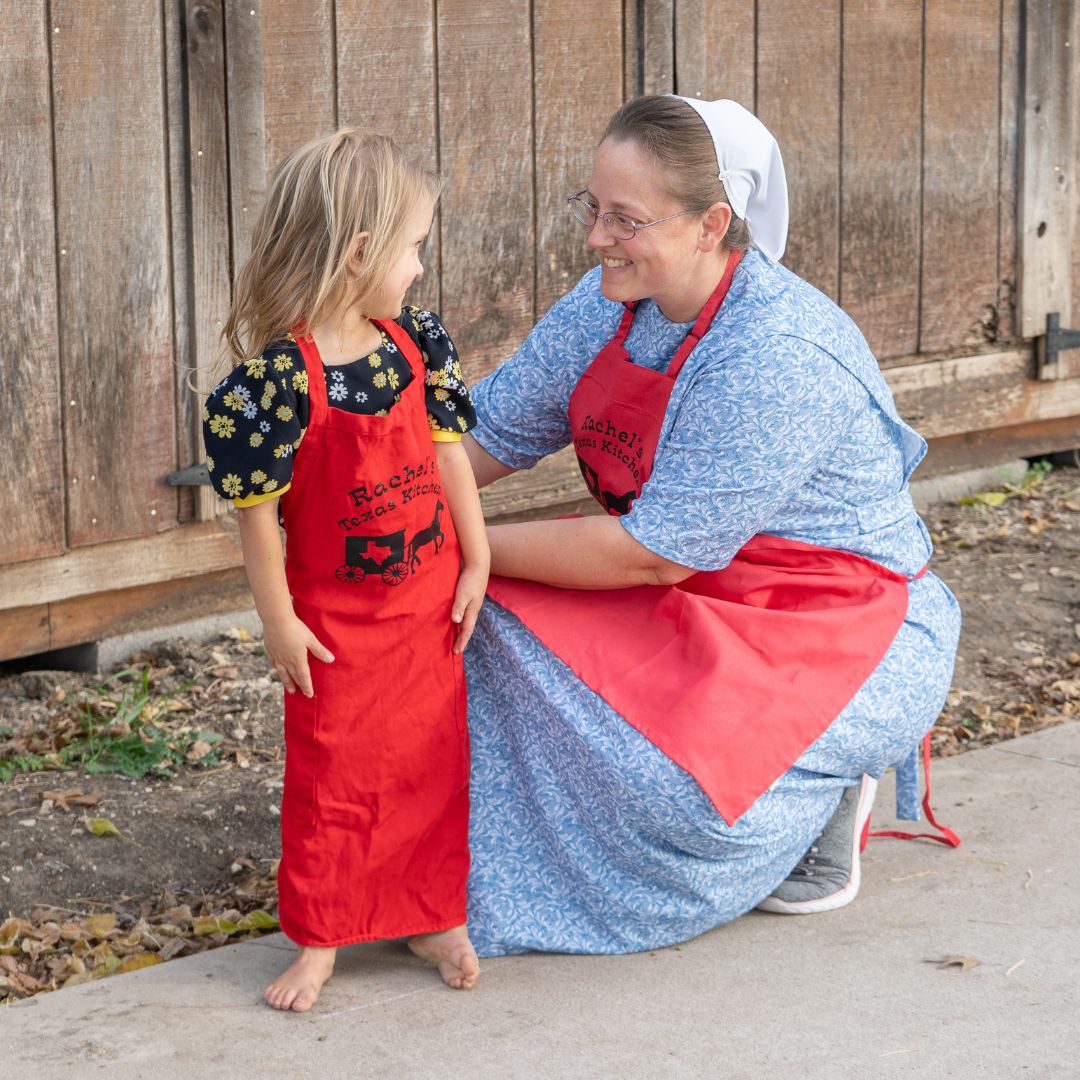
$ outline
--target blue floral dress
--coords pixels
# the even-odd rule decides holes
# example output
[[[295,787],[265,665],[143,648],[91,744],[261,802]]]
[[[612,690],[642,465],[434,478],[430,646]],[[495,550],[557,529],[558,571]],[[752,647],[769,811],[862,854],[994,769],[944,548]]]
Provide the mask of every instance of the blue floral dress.
[[[825,733],[730,827],[695,782],[591,690],[507,611],[488,601],[466,655],[473,753],[469,931],[482,957],[536,950],[582,953],[620,953],[655,948],[687,939],[749,911],[787,876],[835,810],[844,787],[903,761],[909,774],[915,745],[936,719],[949,686],[959,633],[959,608],[944,583],[929,573],[911,583],[907,617],[881,664]],[[825,295],[752,249],[736,271],[728,298],[676,381],[661,433],[652,476],[622,524],[645,548],[698,571],[721,569],[753,534],[766,533],[864,555],[904,575],[914,575],[930,560],[931,540],[911,501],[906,481],[925,452],[925,442],[900,419],[876,362],[855,325]],[[583,371],[616,330],[623,306],[603,299],[595,269],[546,314],[517,353],[473,389],[477,442],[501,463],[523,470],[570,442],[567,401]],[[626,347],[636,364],[663,369],[691,325],[670,323],[651,300],[641,302]],[[914,817],[909,776],[902,811]]]

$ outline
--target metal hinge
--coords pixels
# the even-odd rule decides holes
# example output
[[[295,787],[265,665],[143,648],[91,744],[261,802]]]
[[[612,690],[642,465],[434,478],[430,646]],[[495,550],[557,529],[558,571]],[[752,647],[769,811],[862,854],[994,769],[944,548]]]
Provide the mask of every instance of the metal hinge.
[[[199,463],[180,470],[167,474],[164,481],[171,486],[196,486],[207,485],[211,483],[208,469],[205,463]]]
[[[1052,376],[1057,374],[1058,355],[1061,351],[1080,347],[1080,330],[1064,329],[1060,328],[1060,312],[1049,312],[1047,316],[1047,326],[1045,336],[1038,339],[1038,354],[1040,371],[1050,367]]]

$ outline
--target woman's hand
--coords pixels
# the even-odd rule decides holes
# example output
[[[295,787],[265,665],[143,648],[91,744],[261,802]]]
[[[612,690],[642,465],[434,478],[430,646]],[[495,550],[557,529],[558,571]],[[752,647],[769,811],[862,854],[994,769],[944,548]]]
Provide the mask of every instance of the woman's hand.
[[[485,596],[489,573],[486,565],[480,567],[466,565],[462,568],[458,581],[451,616],[452,621],[459,626],[453,649],[454,654],[462,653],[470,640],[477,617]]]
[[[291,612],[264,623],[264,646],[271,664],[280,677],[286,692],[294,693],[298,687],[306,697],[312,697],[314,693],[308,657],[309,652],[322,662],[333,663],[334,657],[298,616]]]

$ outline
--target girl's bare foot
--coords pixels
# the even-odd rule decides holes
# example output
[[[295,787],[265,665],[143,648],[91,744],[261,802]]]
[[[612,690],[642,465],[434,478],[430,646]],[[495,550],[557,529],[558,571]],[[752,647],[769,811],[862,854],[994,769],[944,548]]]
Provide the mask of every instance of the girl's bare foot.
[[[317,1000],[322,986],[332,973],[336,955],[336,948],[306,947],[301,945],[296,960],[265,990],[264,999],[270,1006],[282,1010],[305,1011],[310,1010]]]
[[[408,941],[409,948],[419,957],[436,965],[445,983],[454,989],[471,989],[479,974],[479,963],[464,924],[445,931],[411,937]]]

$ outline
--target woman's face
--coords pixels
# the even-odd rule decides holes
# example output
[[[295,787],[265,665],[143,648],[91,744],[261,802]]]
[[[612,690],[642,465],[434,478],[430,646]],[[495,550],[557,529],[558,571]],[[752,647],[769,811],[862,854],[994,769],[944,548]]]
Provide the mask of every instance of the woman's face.
[[[702,257],[700,215],[688,214],[639,231],[631,240],[620,240],[610,235],[599,217],[589,232],[588,243],[598,256],[602,267],[601,292],[609,300],[624,302],[652,297],[668,319],[685,322],[697,313],[683,311],[686,296],[697,293],[698,278],[713,271]],[[608,138],[598,148],[588,189],[582,197],[600,213],[620,212],[643,224],[684,210],[668,192],[657,164],[632,141],[615,141]]]

